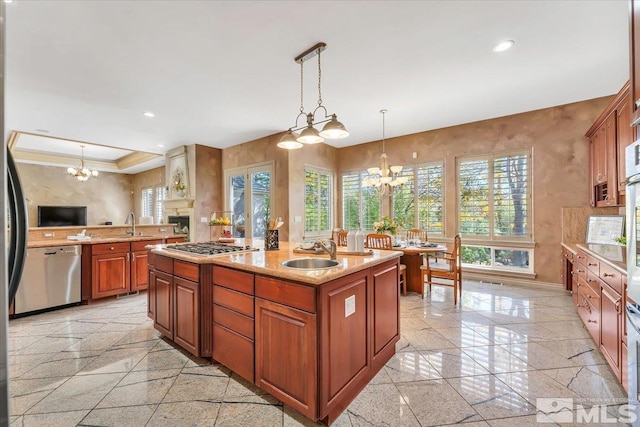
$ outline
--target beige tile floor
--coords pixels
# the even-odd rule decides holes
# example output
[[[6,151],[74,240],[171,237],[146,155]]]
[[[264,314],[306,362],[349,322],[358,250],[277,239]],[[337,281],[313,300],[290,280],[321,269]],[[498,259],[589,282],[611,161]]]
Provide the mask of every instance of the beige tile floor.
[[[453,307],[451,288],[434,287],[433,293],[424,300],[413,293],[401,299],[401,337],[396,354],[334,424],[340,426],[433,426],[463,423],[468,426],[536,426],[536,398],[573,398],[586,404],[606,403],[612,415],[625,400],[625,394],[577,316],[570,297],[564,292],[556,289],[514,287],[466,281],[461,307]],[[140,295],[93,305],[70,308],[10,321],[10,382],[12,426],[290,426],[314,424],[221,366],[189,356],[163,340],[146,315],[146,295]]]

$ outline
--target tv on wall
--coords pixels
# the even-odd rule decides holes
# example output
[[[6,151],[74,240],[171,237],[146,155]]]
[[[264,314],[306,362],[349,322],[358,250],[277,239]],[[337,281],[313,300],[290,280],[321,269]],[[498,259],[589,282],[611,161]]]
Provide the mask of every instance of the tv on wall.
[[[38,206],[38,227],[67,226],[87,226],[87,206]]]

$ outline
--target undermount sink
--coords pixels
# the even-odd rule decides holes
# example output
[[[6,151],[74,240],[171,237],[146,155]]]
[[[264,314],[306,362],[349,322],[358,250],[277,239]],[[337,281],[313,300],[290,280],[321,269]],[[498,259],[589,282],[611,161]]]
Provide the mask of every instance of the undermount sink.
[[[323,258],[299,258],[297,259],[291,259],[283,262],[282,265],[287,268],[304,269],[312,270],[321,269],[326,269],[335,267],[340,265],[340,261]]]

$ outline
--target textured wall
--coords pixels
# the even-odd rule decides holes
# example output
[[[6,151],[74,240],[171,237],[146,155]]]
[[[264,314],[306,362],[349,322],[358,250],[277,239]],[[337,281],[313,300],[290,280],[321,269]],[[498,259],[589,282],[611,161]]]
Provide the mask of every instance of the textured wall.
[[[206,241],[210,240],[210,229],[207,223],[200,222],[201,217],[209,218],[212,211],[224,210],[223,187],[222,150],[205,146],[195,145],[195,200],[194,204],[196,224],[196,241]]]
[[[87,225],[100,225],[107,221],[112,221],[114,225],[124,223],[128,214],[132,209],[132,175],[101,172],[98,178],[92,178],[85,182],[81,182],[67,174],[66,168],[18,163],[17,168],[26,199],[29,217],[29,227],[37,227],[37,205],[44,205],[87,206]]]
[[[391,164],[418,164],[436,160],[445,160],[445,236],[452,239],[457,229],[456,211],[457,201],[455,173],[456,169],[456,157],[494,153],[531,147],[533,155],[533,239],[536,243],[534,269],[538,281],[560,283],[559,258],[559,246],[562,240],[562,206],[588,206],[589,200],[588,178],[589,146],[585,133],[613,97],[605,97],[592,100],[462,125],[403,136],[387,140],[386,149]],[[381,142],[376,142],[339,149],[339,171],[358,170],[365,166],[378,165],[381,152]],[[418,159],[412,159],[412,152],[418,152]]]
[[[280,240],[285,241],[289,241],[289,224],[291,220],[289,213],[289,155],[288,150],[280,149],[276,145],[279,141],[281,134],[277,134],[262,138],[225,149],[222,152],[222,164],[223,170],[249,166],[261,163],[269,162],[273,162],[274,168],[274,181],[273,194],[274,200],[273,204],[272,216],[281,216],[285,217],[285,222],[284,226],[280,228],[279,235]],[[301,198],[300,203],[305,202]]]

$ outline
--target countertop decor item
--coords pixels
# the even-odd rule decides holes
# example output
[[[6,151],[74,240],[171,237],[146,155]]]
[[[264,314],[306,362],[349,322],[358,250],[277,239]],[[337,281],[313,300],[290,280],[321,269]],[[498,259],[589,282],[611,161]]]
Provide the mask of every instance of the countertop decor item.
[[[85,145],[80,144],[81,152],[81,163],[79,167],[69,167],[66,172],[77,179],[82,182],[87,181],[91,177],[98,177],[99,173],[97,170],[91,170],[85,166],[84,161],[84,149]]]
[[[380,156],[381,166],[368,168],[367,171],[370,177],[363,180],[363,187],[373,187],[380,196],[392,194],[394,188],[398,188],[405,184],[408,180],[408,177],[399,175],[403,168],[402,166],[388,166],[388,157],[385,152],[385,115],[389,110],[383,109],[379,111],[382,115],[382,155]]]
[[[329,114],[322,103],[321,86],[321,65],[320,56],[322,51],[326,49],[326,43],[320,42],[314,46],[294,58],[295,62],[300,64],[300,109],[294,126],[290,128],[281,138],[277,145],[279,148],[290,149],[295,149],[300,148],[305,144],[314,144],[324,142],[325,139],[341,139],[350,135],[343,124],[337,120],[337,114]],[[318,97],[317,106],[312,112],[304,113],[303,94],[303,63],[317,55],[318,59]],[[319,132],[312,126],[324,123],[326,123],[321,132]],[[316,114],[321,108],[324,112],[324,116],[317,120]],[[306,117],[306,125],[300,126],[298,122],[301,117]],[[299,134],[295,131],[303,130]]]

